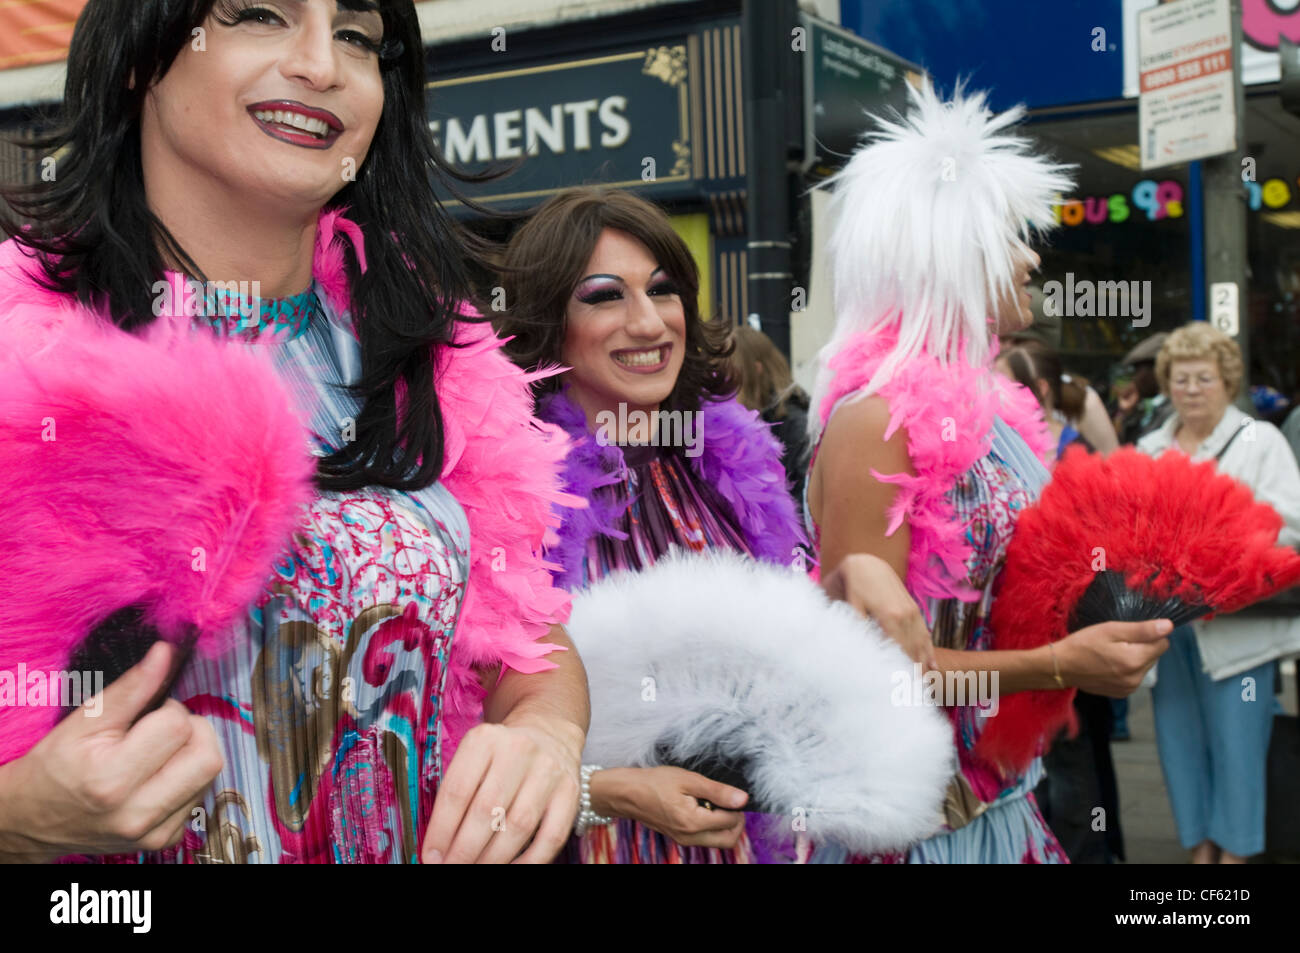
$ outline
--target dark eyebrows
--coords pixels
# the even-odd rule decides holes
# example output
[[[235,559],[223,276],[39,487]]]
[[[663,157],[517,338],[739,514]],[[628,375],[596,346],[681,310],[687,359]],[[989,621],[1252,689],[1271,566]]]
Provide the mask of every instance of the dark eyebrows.
[[[383,32],[384,26],[383,20],[376,4],[367,0],[338,0],[339,9],[337,17],[341,22],[363,25]]]

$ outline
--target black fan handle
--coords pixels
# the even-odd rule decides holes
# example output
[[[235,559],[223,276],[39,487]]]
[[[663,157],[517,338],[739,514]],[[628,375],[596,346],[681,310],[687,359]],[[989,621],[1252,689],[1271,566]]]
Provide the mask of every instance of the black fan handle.
[[[675,758],[667,744],[658,744],[655,751],[655,761],[661,765],[677,767],[699,774],[709,779],[748,792],[752,791],[752,783],[747,775],[749,766],[746,760],[728,757],[720,752],[689,758]],[[763,812],[763,808],[752,802],[747,802],[743,810],[747,812]],[[712,809],[716,807],[701,799],[695,798],[700,805]],[[719,810],[729,810],[724,808],[715,808]]]
[[[105,688],[142,661],[150,649],[161,637],[156,627],[145,621],[142,606],[130,606],[112,614],[94,628],[72,653],[68,663],[71,671],[102,672]],[[190,657],[198,635],[192,628],[178,645],[179,651],[173,659],[168,675],[156,694],[141,711],[141,716],[157,709],[163,704]],[[77,706],[64,706],[62,717],[74,711]]]

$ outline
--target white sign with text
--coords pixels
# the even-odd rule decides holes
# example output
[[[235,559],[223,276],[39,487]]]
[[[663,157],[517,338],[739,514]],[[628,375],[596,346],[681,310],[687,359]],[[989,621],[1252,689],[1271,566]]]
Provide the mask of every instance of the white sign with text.
[[[1224,334],[1234,338],[1238,336],[1240,327],[1238,285],[1234,282],[1214,282],[1210,288],[1210,323]]]
[[[1181,0],[1142,11],[1139,15],[1139,140],[1142,170],[1189,162],[1233,151],[1237,148],[1230,0]]]
[[[1279,44],[1282,38],[1300,43],[1300,0],[1242,0],[1242,41],[1237,50],[1244,86],[1278,82],[1280,78]],[[1129,99],[1138,96],[1138,65],[1137,42],[1138,16],[1140,12],[1158,5],[1157,0],[1123,0],[1124,96]]]

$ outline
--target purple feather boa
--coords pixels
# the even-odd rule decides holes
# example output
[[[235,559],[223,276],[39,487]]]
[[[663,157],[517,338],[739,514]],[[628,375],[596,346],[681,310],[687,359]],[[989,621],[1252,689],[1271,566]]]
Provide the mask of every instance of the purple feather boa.
[[[693,471],[725,500],[752,553],[759,559],[786,566],[796,563],[796,546],[807,545],[781,463],[782,446],[759,415],[731,399],[721,402],[705,401],[702,408],[702,453],[690,459]],[[561,473],[566,491],[589,501],[588,508],[566,512],[558,544],[547,552],[548,560],[562,567],[555,580],[560,587],[572,590],[582,585],[587,542],[598,533],[621,540],[627,537],[616,526],[628,506],[596,490],[620,482],[625,469],[622,450],[616,445],[602,446],[588,430],[585,413],[562,391],[541,398],[537,416],[566,430],[574,441]]]

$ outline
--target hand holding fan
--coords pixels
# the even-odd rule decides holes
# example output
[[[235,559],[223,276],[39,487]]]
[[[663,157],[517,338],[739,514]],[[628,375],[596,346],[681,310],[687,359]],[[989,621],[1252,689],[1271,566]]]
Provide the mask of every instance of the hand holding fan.
[[[190,648],[217,653],[235,622],[255,600],[310,497],[313,465],[304,430],[274,369],[251,349],[222,343],[206,335],[152,333],[147,339],[86,322],[84,328],[66,334],[32,357],[0,359],[0,494],[6,505],[0,541],[0,672],[102,671],[105,685],[139,661],[159,637]],[[21,756],[55,725],[61,710],[52,698],[42,705],[0,704],[0,764]]]
[[[901,848],[932,833],[938,825],[944,793],[956,766],[950,723],[936,707],[898,701],[921,696],[911,661],[879,628],[843,603],[832,603],[808,576],[724,550],[687,554],[676,550],[641,572],[616,572],[575,596],[568,629],[588,672],[592,714],[584,759],[607,767],[676,765],[749,792],[746,812],[771,814],[773,827],[788,833],[792,818],[801,817],[811,838],[864,852]]]
[[[1022,514],[1010,545],[991,616],[994,650],[1030,649],[1060,640],[1069,633],[1105,621],[1137,621],[1168,618],[1177,625],[1218,612],[1232,612],[1300,582],[1300,554],[1276,543],[1282,520],[1270,506],[1256,501],[1249,487],[1217,471],[1214,461],[1196,463],[1174,451],[1155,459],[1127,447],[1103,458],[1078,447],[1068,450],[1038,502]],[[974,753],[989,762],[1022,771],[1060,728],[1072,722],[1074,689],[1063,691],[1027,691],[1008,696],[986,724]]]

